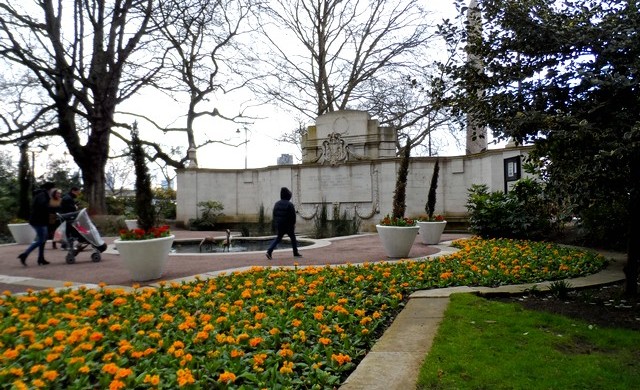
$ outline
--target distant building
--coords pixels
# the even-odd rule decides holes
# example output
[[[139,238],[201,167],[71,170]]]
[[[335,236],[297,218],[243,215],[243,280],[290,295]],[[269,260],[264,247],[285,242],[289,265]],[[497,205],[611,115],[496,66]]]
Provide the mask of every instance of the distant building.
[[[277,165],[289,165],[293,164],[293,156],[290,154],[281,154],[281,156],[277,158]]]

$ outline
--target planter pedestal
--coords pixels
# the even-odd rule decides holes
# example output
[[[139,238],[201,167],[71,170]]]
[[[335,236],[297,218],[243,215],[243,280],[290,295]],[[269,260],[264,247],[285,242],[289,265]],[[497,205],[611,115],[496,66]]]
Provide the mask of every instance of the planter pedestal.
[[[8,227],[13,237],[14,241],[18,244],[31,244],[34,240],[36,236],[36,232],[30,224],[26,223],[17,223],[15,224],[7,224],[7,228]]]
[[[418,226],[408,226],[407,227],[375,225],[384,249],[388,257],[395,258],[407,258],[414,242],[419,229]]]
[[[168,255],[171,249],[175,235],[145,240],[124,240],[116,239],[114,242],[123,263],[129,272],[133,281],[146,281],[160,278],[164,272],[168,259]]]
[[[432,245],[438,244],[446,225],[446,221],[420,222],[419,220],[418,224],[419,228],[419,235],[423,244]]]

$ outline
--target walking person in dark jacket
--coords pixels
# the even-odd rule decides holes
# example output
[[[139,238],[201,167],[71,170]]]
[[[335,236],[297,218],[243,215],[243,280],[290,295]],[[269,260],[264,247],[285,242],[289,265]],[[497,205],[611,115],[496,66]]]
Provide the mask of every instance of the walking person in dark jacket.
[[[62,197],[61,204],[59,210],[60,214],[72,213],[73,212],[78,211],[78,207],[77,198],[81,191],[78,187],[74,186],[69,190],[69,192]],[[62,240],[61,246],[63,250],[67,250],[67,244],[65,240]],[[69,229],[71,226],[71,222],[67,220],[66,225],[66,229]]]
[[[277,231],[277,235],[269,247],[266,253],[266,257],[270,260],[272,259],[272,252],[281,241],[285,234],[290,237],[294,257],[303,257],[298,251],[297,242],[295,235],[296,213],[293,203],[290,201],[292,197],[292,193],[287,187],[282,187],[280,193],[280,200],[275,203],[273,210],[273,222]]]
[[[68,193],[63,196],[60,208],[60,213],[63,214],[73,212],[78,210],[77,199],[81,191],[78,187],[75,186],[70,189]]]
[[[17,256],[22,265],[26,266],[26,260],[29,254],[38,247],[38,265],[45,265],[50,263],[44,259],[44,253],[45,245],[48,235],[49,213],[50,208],[51,192],[56,191],[54,183],[46,182],[34,196],[29,224],[33,227],[36,232],[36,238],[25,251]]]

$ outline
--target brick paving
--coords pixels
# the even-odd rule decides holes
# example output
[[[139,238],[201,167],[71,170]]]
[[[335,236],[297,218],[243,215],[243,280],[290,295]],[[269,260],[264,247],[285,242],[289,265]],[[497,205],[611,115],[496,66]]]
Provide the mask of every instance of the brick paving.
[[[165,280],[179,279],[209,272],[222,271],[253,266],[276,266],[340,264],[385,261],[398,261],[387,257],[376,234],[364,234],[356,236],[342,237],[320,241],[327,246],[317,245],[299,248],[303,258],[294,258],[290,249],[275,250],[272,261],[265,258],[264,252],[255,252],[205,255],[177,254],[170,255],[166,270],[161,279],[138,283],[143,286]],[[102,254],[102,261],[95,263],[90,260],[91,251],[86,250],[76,255],[76,263],[68,265],[65,261],[66,251],[51,249],[51,243],[47,243],[45,257],[51,264],[44,266],[37,266],[37,252],[33,251],[27,260],[27,267],[23,267],[17,257],[27,246],[15,244],[0,245],[0,291],[23,292],[30,288],[36,290],[50,287],[41,280],[70,282],[77,284],[93,284],[104,283],[111,285],[130,286],[137,283],[131,281],[127,271],[121,263],[117,253],[110,249]],[[224,232],[201,232],[181,230],[173,230],[177,240],[184,239],[200,239],[207,236],[224,237]],[[439,252],[438,248],[422,244],[418,236],[409,254],[410,258],[424,257]],[[442,241],[468,236],[463,234],[443,234]],[[104,237],[105,242],[112,244],[115,237]],[[40,282],[28,284],[36,279]]]

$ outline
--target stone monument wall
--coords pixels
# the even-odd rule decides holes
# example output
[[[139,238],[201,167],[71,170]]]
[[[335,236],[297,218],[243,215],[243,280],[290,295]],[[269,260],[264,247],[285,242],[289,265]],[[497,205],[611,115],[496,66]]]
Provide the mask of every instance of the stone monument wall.
[[[255,169],[186,169],[178,171],[177,220],[188,224],[189,219],[200,217],[200,212],[197,202],[217,199],[224,205],[225,220],[231,222],[257,222],[261,204],[270,219],[273,205],[279,198],[280,188],[286,186],[292,190],[294,203],[299,213],[298,226],[299,231],[309,231],[313,226],[313,218],[324,202],[330,212],[336,207],[341,213],[345,211],[350,215],[357,214],[362,220],[361,230],[366,231],[375,231],[375,224],[387,214],[391,214],[396,174],[400,161],[397,157],[376,160],[347,162],[336,166],[312,164],[284,165]],[[473,184],[486,184],[492,192],[506,189],[504,159],[528,155],[528,147],[492,150],[471,156],[440,157],[440,171],[437,192],[436,212],[452,219],[467,217],[466,204],[468,188]],[[436,157],[416,157],[411,159],[407,184],[407,217],[423,214]]]
[[[199,201],[216,200],[224,205],[224,220],[230,222],[258,222],[260,206],[264,206],[265,217],[270,218],[274,202],[278,201],[281,186],[288,187],[293,193],[293,201],[299,214],[298,227],[301,232],[313,228],[313,220],[325,203],[331,220],[334,212],[362,218],[362,231],[375,231],[375,224],[387,214],[391,214],[397,173],[400,160],[396,155],[396,133],[392,128],[382,127],[365,112],[346,110],[331,113],[321,116],[302,139],[303,163],[273,166],[256,169],[206,169],[191,167],[177,172],[177,221],[187,224],[190,219],[200,217]],[[527,147],[510,147],[500,150],[491,150],[470,155],[454,157],[411,157],[407,183],[406,216],[425,214],[425,204],[436,159],[440,159],[440,171],[437,191],[436,212],[450,219],[466,218],[467,190],[474,184],[486,184],[491,191],[506,190],[514,172],[520,177],[520,156],[527,155]]]

